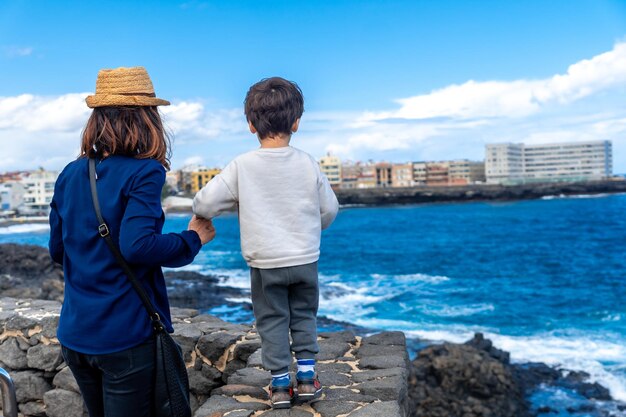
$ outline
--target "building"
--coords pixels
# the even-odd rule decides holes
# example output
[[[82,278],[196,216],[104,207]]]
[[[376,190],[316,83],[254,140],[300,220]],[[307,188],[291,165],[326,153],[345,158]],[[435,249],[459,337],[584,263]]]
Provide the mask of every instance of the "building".
[[[340,189],[353,189],[376,188],[376,171],[373,164],[347,161],[348,162],[343,163],[341,169],[341,180]]]
[[[392,175],[392,187],[410,187],[414,185],[413,180],[413,163],[405,163],[403,164],[393,164],[391,173]]]
[[[342,177],[342,167],[340,158],[329,155],[322,157],[319,161],[320,168],[322,172],[327,178],[329,182],[332,187],[337,188],[341,185]]]
[[[202,168],[190,173],[190,181],[191,185],[190,189],[192,194],[199,192],[207,183],[221,172],[221,170],[216,168],[208,169],[210,168]]]
[[[194,164],[190,164],[184,166],[180,171],[178,190],[186,194],[192,194],[192,173],[199,171],[203,169],[208,169],[202,165]]]
[[[375,164],[375,170],[376,186],[384,188],[387,187],[392,187],[392,164],[387,162],[382,162]]]
[[[25,187],[19,182],[6,182],[4,183],[0,183],[0,211],[12,211],[16,210],[22,206],[24,202]]]
[[[360,162],[355,163],[351,161],[345,161],[341,167],[341,183],[340,188],[345,189],[353,189],[357,188],[357,182],[362,170],[362,166]]]
[[[58,172],[48,171],[41,169],[24,175],[20,183],[24,186],[23,204],[26,212],[43,214],[49,212],[49,205],[52,200],[55,182],[58,176]]]
[[[449,175],[450,163],[447,161],[442,161],[438,162],[426,162],[426,186],[449,186]]]
[[[485,165],[486,178],[488,183],[516,183],[523,182],[524,172],[523,156],[524,148],[523,144],[504,143],[502,144],[488,144],[486,148]]]
[[[377,186],[376,167],[371,163],[363,165],[359,178],[357,180],[357,188],[362,189],[370,188],[374,188]]]
[[[485,166],[487,182],[492,183],[508,184],[538,182],[567,181],[581,181],[605,179],[612,176],[612,141],[588,141],[586,142],[576,142],[529,145],[508,143],[500,144],[490,144],[486,146]]]
[[[485,162],[464,160],[455,160],[449,162],[449,172],[448,185],[464,185],[485,182]]]
[[[11,172],[7,172],[0,174],[0,183],[11,182],[17,182],[21,181],[22,177],[27,172],[18,171],[15,171]]]
[[[166,173],[166,185],[175,193],[177,193],[180,189],[180,185],[182,177],[182,175],[181,171],[177,170],[171,170]]]
[[[442,161],[412,162],[413,186],[445,186],[464,185],[485,182],[485,167],[484,162],[480,161],[460,160],[454,160],[450,161]]]
[[[470,161],[470,183],[485,183],[486,179],[485,162],[483,161]]]
[[[524,150],[524,175],[526,182],[545,181],[579,181],[604,179],[612,176],[612,143],[608,141],[591,141],[589,142],[582,142],[536,145],[525,145]]]
[[[427,163],[425,162],[413,162],[413,181],[414,185],[422,186],[426,185],[427,177],[426,173],[426,169]]]

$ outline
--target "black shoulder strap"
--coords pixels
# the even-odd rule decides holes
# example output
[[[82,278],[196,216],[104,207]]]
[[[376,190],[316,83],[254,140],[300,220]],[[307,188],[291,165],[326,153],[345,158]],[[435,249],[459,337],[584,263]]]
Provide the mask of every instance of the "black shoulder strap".
[[[96,185],[96,162],[93,158],[89,158],[89,176],[92,200],[93,204],[99,224],[98,229],[98,233],[104,240],[109,247],[115,258],[126,274],[131,284],[139,296],[152,321],[156,331],[163,331],[164,327],[157,312],[145,291],[137,279],[135,275],[111,237],[109,229],[103,218],[100,207]]]

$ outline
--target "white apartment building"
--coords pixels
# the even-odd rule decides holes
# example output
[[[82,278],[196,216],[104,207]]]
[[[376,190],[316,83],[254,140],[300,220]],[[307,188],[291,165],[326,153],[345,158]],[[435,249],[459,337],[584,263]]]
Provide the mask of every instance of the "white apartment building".
[[[556,181],[579,181],[603,179],[612,176],[612,142],[602,141],[572,142],[531,145],[517,144],[510,143],[487,145],[485,158],[487,182],[492,183],[510,183]]]
[[[523,182],[524,176],[524,169],[523,158],[524,144],[504,143],[502,144],[489,144],[486,146],[485,167],[486,178],[488,183],[519,183]]]
[[[25,190],[23,198],[24,205],[27,210],[34,212],[48,212],[49,206],[53,196],[55,182],[58,176],[58,172],[46,171],[42,169],[40,170],[31,172],[22,178],[21,183],[24,187]]]
[[[341,159],[335,156],[328,155],[323,157],[319,160],[319,164],[322,172],[325,174],[331,186],[339,187],[341,183],[342,174],[341,169]]]
[[[0,211],[12,211],[18,209],[23,203],[23,199],[25,191],[24,186],[20,183],[16,181],[12,181],[10,182],[0,183]]]

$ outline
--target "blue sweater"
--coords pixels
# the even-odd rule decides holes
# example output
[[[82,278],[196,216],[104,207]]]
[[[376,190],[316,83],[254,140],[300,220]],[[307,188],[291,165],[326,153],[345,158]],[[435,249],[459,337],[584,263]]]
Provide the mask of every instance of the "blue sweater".
[[[57,180],[51,205],[49,250],[53,260],[63,265],[65,277],[65,295],[58,330],[58,340],[70,349],[87,354],[104,354],[128,349],[141,343],[151,336],[152,330],[149,318],[142,303],[105,242],[98,234],[98,223],[91,199],[87,158],[80,158],[66,166]],[[165,169],[158,161],[151,159],[137,159],[121,156],[110,156],[97,164],[97,187],[103,216],[109,227],[111,235],[147,292],[169,331],[173,332],[164,278],[160,266],[177,267],[191,263],[201,247],[201,240],[195,231],[161,234],[164,218],[160,198],[165,179]]]

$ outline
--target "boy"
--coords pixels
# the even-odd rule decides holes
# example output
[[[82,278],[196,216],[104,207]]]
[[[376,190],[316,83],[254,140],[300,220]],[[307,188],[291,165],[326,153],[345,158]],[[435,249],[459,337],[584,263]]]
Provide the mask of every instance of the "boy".
[[[321,394],[321,386],[315,372],[315,356],[318,352],[316,319],[319,295],[317,267],[321,230],[327,228],[335,219],[338,209],[336,197],[314,158],[304,152],[289,146],[292,133],[297,132],[304,109],[302,92],[296,84],[278,77],[261,80],[250,88],[245,99],[245,112],[251,134],[256,134],[261,146],[257,150],[241,155],[233,160],[194,197],[193,210],[196,215],[209,219],[238,206],[242,253],[251,270],[251,295],[258,331],[261,338],[263,366],[272,373],[270,396],[274,408],[289,408],[295,396],[288,369],[292,361],[291,350],[295,353],[298,365],[296,376],[298,400],[304,401],[316,398]]]

